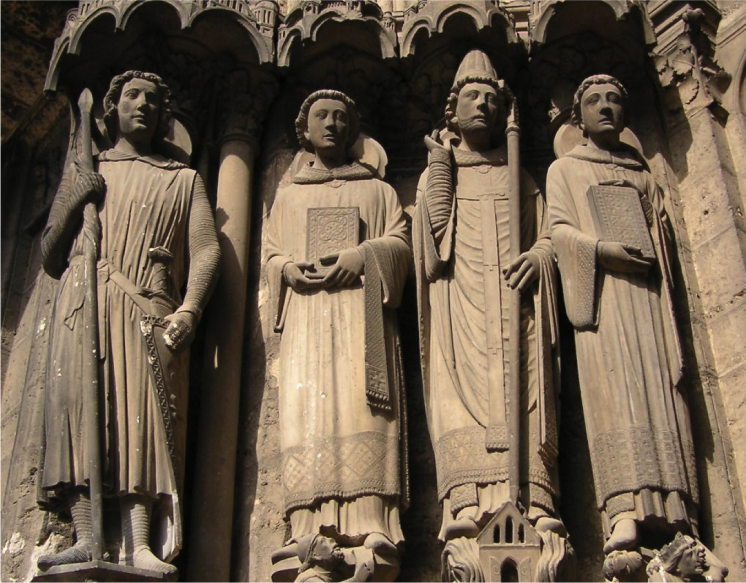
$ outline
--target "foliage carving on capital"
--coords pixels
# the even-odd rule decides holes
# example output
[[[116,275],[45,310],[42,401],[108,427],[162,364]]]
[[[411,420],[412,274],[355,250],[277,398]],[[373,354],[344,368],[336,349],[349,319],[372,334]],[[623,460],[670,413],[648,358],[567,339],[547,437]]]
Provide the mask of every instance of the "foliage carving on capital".
[[[226,138],[230,136],[246,139],[256,145],[260,139],[264,120],[271,105],[279,90],[279,85],[274,78],[267,78],[253,83],[248,71],[241,69],[236,69],[226,74],[220,117],[220,135]]]
[[[686,5],[678,16],[679,22],[676,27],[678,34],[671,42],[661,44],[664,48],[654,54],[654,61],[661,85],[665,90],[664,97],[668,111],[674,112],[680,109],[689,110],[693,108],[708,107],[723,114],[727,115],[722,106],[722,94],[729,86],[732,76],[721,68],[713,56],[714,50],[714,42],[708,21],[708,16],[702,8],[692,8]]]

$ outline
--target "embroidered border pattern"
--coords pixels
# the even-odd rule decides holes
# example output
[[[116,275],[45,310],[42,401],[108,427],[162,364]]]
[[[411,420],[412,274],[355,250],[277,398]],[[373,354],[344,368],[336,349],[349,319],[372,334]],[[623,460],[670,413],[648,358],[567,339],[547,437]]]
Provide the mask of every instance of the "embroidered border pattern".
[[[591,448],[591,456],[599,508],[603,506],[605,501],[616,495],[627,492],[634,492],[646,488],[665,491],[677,491],[696,499],[697,494],[696,477],[693,466],[685,465],[684,461],[693,459],[693,443],[680,439],[678,432],[670,430],[654,430],[645,426],[635,426],[603,433],[594,439]]]
[[[397,436],[389,436],[380,432],[368,431],[346,436],[333,436],[317,439],[305,446],[295,446],[282,452],[282,479],[287,513],[296,508],[309,506],[320,499],[339,498],[350,498],[361,495],[371,494],[389,496],[397,496],[401,494],[399,451],[399,440]]]

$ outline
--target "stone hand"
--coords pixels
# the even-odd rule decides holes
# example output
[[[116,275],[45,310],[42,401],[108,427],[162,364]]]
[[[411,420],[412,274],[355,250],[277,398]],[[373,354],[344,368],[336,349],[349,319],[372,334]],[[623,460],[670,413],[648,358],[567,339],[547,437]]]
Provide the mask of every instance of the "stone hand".
[[[448,154],[449,148],[447,145],[444,145],[439,142],[439,132],[436,128],[430,136],[424,136],[424,142],[429,152],[441,151]]]
[[[646,273],[652,265],[651,261],[642,258],[642,253],[640,249],[629,245],[626,245],[616,242],[599,241],[597,248],[597,256],[599,264],[607,270],[623,273]]]
[[[359,561],[356,565],[353,577],[344,580],[344,581],[353,583],[366,582],[372,580],[373,573],[371,569],[371,565],[364,561]]]
[[[103,197],[106,190],[106,182],[101,174],[94,172],[84,172],[78,176],[72,194],[75,204],[81,206],[90,203],[98,203]]]
[[[351,248],[340,252],[331,254],[324,256],[319,259],[322,265],[326,265],[336,260],[336,262],[324,279],[322,281],[325,287],[347,287],[353,284],[364,272],[364,261],[363,256],[357,248]]]
[[[538,255],[534,251],[529,251],[522,254],[503,271],[503,276],[508,282],[508,286],[512,289],[517,289],[521,293],[528,289],[534,281],[538,279],[540,272],[540,260]]]
[[[322,279],[310,279],[304,274],[313,267],[313,263],[303,262],[293,262],[287,264],[283,269],[283,276],[286,283],[289,286],[296,292],[300,292],[311,289],[319,289],[323,287]]]
[[[184,349],[190,345],[194,338],[195,332],[197,325],[197,319],[195,315],[187,311],[173,313],[164,318],[171,323],[163,334],[163,338],[167,346],[172,350],[176,352]]]

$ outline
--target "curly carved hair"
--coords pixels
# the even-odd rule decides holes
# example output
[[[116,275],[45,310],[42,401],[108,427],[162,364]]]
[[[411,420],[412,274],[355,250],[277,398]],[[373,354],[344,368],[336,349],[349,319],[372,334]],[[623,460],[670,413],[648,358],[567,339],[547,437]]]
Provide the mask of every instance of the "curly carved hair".
[[[579,127],[582,121],[581,104],[582,97],[586,90],[593,85],[608,84],[614,85],[621,93],[623,101],[623,107],[626,112],[627,108],[628,94],[622,83],[610,75],[600,74],[588,77],[582,82],[576,91],[574,96],[572,110],[572,123]]]
[[[104,100],[104,114],[103,119],[110,138],[115,140],[118,130],[118,115],[117,108],[124,86],[133,79],[141,79],[154,83],[157,87],[160,100],[158,125],[152,141],[157,142],[162,140],[169,134],[169,123],[172,117],[171,96],[170,90],[161,77],[153,73],[131,70],[113,78]]]
[[[347,146],[350,147],[356,143],[360,133],[360,116],[355,102],[345,94],[339,91],[333,90],[319,90],[308,96],[301,106],[299,114],[295,122],[296,134],[302,147],[312,153],[313,147],[309,140],[304,136],[308,128],[308,118],[311,107],[317,101],[324,99],[331,99],[344,103],[347,109],[349,120],[349,128]]]
[[[446,104],[445,113],[446,122],[448,129],[460,136],[460,132],[456,118],[456,110],[460,91],[468,84],[475,83],[484,83],[494,88],[498,95],[502,97],[501,109],[493,136],[493,140],[498,142],[502,139],[507,123],[507,114],[514,101],[514,97],[508,86],[502,81],[491,77],[481,76],[466,76],[459,80],[452,88]]]

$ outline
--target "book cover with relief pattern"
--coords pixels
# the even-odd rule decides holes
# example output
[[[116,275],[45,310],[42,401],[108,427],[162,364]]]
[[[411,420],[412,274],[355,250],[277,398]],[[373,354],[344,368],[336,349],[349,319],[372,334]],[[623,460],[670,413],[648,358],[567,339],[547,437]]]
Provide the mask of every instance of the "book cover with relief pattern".
[[[656,256],[648,225],[642,206],[639,193],[635,188],[609,185],[593,185],[586,191],[591,212],[599,238],[604,241],[617,242],[641,249],[643,259],[655,260]]]
[[[338,253],[346,249],[357,247],[359,243],[359,224],[360,218],[359,207],[324,207],[322,208],[309,208],[307,216],[307,262],[313,263],[315,271],[305,274],[310,278],[322,278],[327,274],[334,262],[327,266],[323,266],[319,261],[321,257],[334,253]]]

